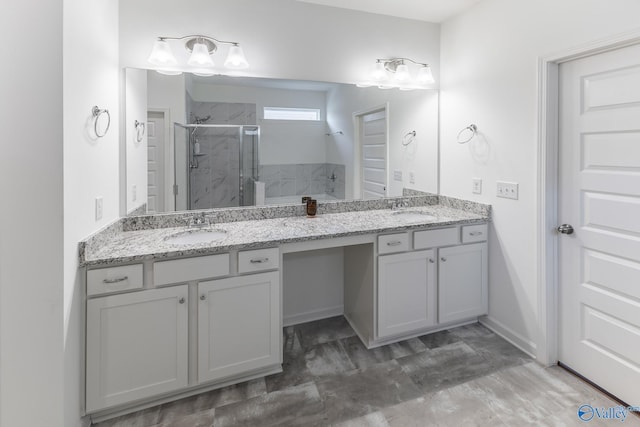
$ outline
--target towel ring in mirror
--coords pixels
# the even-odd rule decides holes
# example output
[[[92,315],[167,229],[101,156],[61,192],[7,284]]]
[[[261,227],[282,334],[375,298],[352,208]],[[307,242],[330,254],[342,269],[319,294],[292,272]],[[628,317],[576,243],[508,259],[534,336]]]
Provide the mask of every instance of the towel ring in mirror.
[[[463,144],[467,143],[473,139],[477,134],[477,127],[475,124],[471,124],[460,131],[457,136],[457,141],[459,144]],[[470,135],[466,138],[461,140],[461,135],[466,132],[464,131],[469,131]]]
[[[100,138],[104,137],[107,133],[109,129],[111,120],[109,111],[106,109],[101,109],[95,105],[92,109],[92,114],[94,122],[94,130],[97,137]],[[107,117],[107,123],[103,133],[101,135],[98,130],[98,124],[99,118],[105,113]]]
[[[141,142],[145,133],[146,128],[145,123],[135,120],[134,125],[134,126],[136,130],[136,140],[137,142]]]
[[[411,144],[415,139],[416,135],[416,130],[409,132],[403,136],[402,140],[402,144],[403,146],[407,146]]]

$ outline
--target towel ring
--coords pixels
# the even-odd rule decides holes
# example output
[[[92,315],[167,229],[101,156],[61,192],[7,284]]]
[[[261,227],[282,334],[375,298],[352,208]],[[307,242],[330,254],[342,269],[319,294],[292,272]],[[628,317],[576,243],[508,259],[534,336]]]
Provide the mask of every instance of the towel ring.
[[[463,144],[467,143],[473,139],[477,134],[477,127],[475,124],[471,124],[460,131],[457,136],[457,141],[459,144]],[[468,138],[461,141],[460,136],[467,130],[471,132],[471,134]]]
[[[414,140],[416,136],[416,130],[409,132],[403,136],[402,140],[402,144],[403,146],[407,146],[411,144]]]
[[[109,111],[106,109],[101,109],[95,105],[92,109],[92,114],[94,122],[94,130],[97,137],[100,138],[104,137],[107,133],[109,129],[111,120]],[[98,123],[99,117],[103,114],[107,114],[107,124],[105,130],[101,135],[98,131]]]
[[[135,120],[134,126],[136,130],[136,140],[137,142],[141,142],[145,133],[146,128],[145,123]]]

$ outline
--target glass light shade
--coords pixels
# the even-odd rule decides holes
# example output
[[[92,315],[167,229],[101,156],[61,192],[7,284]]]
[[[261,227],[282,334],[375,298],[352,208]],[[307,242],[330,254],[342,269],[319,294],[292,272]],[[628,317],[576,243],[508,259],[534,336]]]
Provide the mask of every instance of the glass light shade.
[[[148,58],[148,62],[155,65],[162,66],[173,65],[177,64],[177,60],[173,54],[170,46],[167,41],[163,40],[155,40],[152,50]]]
[[[241,47],[237,45],[233,45],[229,50],[229,52],[224,64],[225,68],[236,69],[246,69],[249,65]]]
[[[401,64],[397,66],[395,74],[395,80],[401,82],[402,82],[406,81],[410,79],[410,75],[408,67],[406,64]]]
[[[387,79],[387,72],[384,66],[384,62],[377,62],[374,67],[372,71],[371,76],[372,80],[377,82],[384,81]]]
[[[215,75],[215,71],[211,69],[207,69],[199,68],[200,69],[193,70],[191,73],[197,76],[206,77],[212,76]]]
[[[417,77],[417,81],[421,84],[430,84],[435,82],[431,69],[429,66],[424,66],[419,69]]]
[[[214,63],[209,53],[209,51],[206,45],[202,43],[195,43],[193,46],[192,52],[187,63],[191,66],[202,67],[213,67]]]
[[[172,76],[178,75],[182,74],[182,71],[176,70],[161,69],[157,69],[156,72],[158,72],[160,74]]]

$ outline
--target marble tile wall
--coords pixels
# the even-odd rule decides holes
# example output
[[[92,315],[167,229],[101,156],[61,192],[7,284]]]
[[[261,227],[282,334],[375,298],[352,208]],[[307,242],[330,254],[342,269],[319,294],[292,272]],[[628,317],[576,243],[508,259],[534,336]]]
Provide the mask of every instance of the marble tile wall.
[[[193,163],[196,167],[190,169],[190,191],[191,209],[204,209],[240,206],[239,187],[239,134],[236,128],[203,128],[196,129],[194,136],[200,147],[200,153],[194,156]],[[197,102],[188,97],[188,109],[190,122],[194,123],[197,117],[203,118],[211,116],[204,124],[245,125],[256,125],[256,104],[237,103]]]
[[[345,194],[345,165],[318,163],[309,164],[287,164],[261,165],[259,169],[259,179],[265,183],[266,191],[266,197],[277,197],[303,195],[329,194],[336,198],[343,199]]]

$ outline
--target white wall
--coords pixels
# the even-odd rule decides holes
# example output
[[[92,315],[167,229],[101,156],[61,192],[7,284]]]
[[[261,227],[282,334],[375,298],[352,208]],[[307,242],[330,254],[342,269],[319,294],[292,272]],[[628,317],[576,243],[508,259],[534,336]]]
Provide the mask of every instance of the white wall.
[[[146,129],[147,115],[147,70],[125,69],[125,122],[123,126],[125,130],[126,172],[126,191],[127,195],[126,206],[126,212],[129,213],[147,203],[147,133]],[[145,125],[144,134],[141,130],[141,138],[138,142],[138,131],[135,127],[136,120]],[[132,190],[134,185],[137,191]]]
[[[140,0],[133,2],[122,1],[120,7],[121,63],[127,67],[149,68],[146,60],[157,36],[179,36],[201,33],[218,38],[240,42],[251,66],[245,74],[262,77],[354,83],[363,79],[378,57],[402,56],[430,63],[437,82],[439,75],[439,25],[348,10],[321,6],[290,0],[219,0],[214,2],[161,0]],[[219,64],[223,63],[227,48],[222,47],[214,59]]]
[[[63,145],[62,113],[62,0],[24,0],[3,8],[0,18],[0,38],[5,41],[0,48],[3,64],[0,81],[0,126],[2,130],[0,164],[0,178],[3,204],[0,210],[0,427],[64,426],[63,413],[63,197],[62,149]],[[39,49],[37,56],[23,46],[40,46],[46,39],[46,49]],[[18,34],[21,42],[13,44]]]
[[[118,3],[111,0],[64,0],[63,16],[64,22],[63,38],[64,68],[63,86],[64,140],[64,317],[59,320],[65,327],[64,348],[64,373],[65,377],[64,398],[65,427],[83,425],[80,419],[82,380],[82,310],[81,273],[78,269],[77,244],[81,240],[119,217],[119,89],[118,48]],[[111,128],[105,137],[97,139],[92,135],[91,109],[94,105],[108,109],[111,114]],[[102,220],[95,220],[95,199],[98,195],[105,201]]]
[[[492,204],[494,209],[493,230],[490,242],[490,320],[532,351],[540,337],[537,327],[537,284],[535,235],[536,195],[537,88],[537,61],[539,57],[639,27],[640,3],[636,0],[540,0],[535,2],[520,0],[484,0],[466,13],[444,23],[442,27],[441,62],[441,193]],[[496,179],[519,182],[520,199],[516,201],[495,198]],[[481,136],[473,143],[461,145],[456,143],[456,134],[471,122],[477,124]],[[483,195],[471,195],[471,181],[473,177],[483,178]]]
[[[401,196],[403,187],[436,193],[438,189],[438,92],[419,90],[408,92],[396,90],[382,90],[375,88],[361,88],[351,85],[341,85],[329,92],[327,99],[327,121],[330,132],[343,131],[343,135],[332,135],[327,143],[327,162],[346,164],[346,199],[359,198],[361,194],[354,194],[354,183],[359,177],[359,173],[354,167],[355,162],[354,145],[355,140],[353,114],[359,112],[388,104],[389,148],[389,157],[388,184],[390,196]],[[405,147],[402,143],[403,135],[414,130],[417,136],[412,144]],[[394,181],[393,176],[394,169],[402,172],[403,181]],[[415,184],[409,182],[409,172],[415,172]]]

